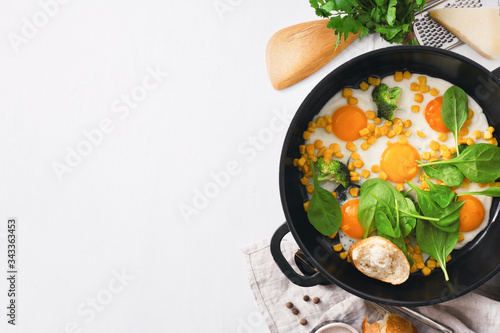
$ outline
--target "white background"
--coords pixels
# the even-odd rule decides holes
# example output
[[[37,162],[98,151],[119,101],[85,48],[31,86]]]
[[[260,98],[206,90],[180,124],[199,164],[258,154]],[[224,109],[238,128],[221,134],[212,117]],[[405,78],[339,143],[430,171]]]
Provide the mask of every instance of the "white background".
[[[375,35],[355,44],[311,77],[285,90],[273,90],[266,72],[265,55],[266,43],[275,32],[290,25],[317,19],[308,1],[220,0],[195,1],[149,0],[26,1],[4,0],[0,3],[0,232],[0,332],[243,332],[243,324],[255,332],[268,332],[249,289],[241,247],[270,237],[284,219],[278,189],[279,154],[289,121],[305,96],[327,73],[349,58],[384,45]],[[18,302],[16,327],[7,324],[6,237],[7,218],[18,218]],[[500,60],[486,61],[464,45],[454,50],[476,60],[491,70],[500,66]],[[127,110],[121,99],[133,93],[145,98]],[[44,14],[40,3],[53,3],[51,18]],[[152,87],[145,97],[140,95],[145,78]],[[68,157],[73,164],[57,174],[53,165],[67,165]],[[68,152],[80,149],[87,154],[79,160]],[[182,216],[180,208],[190,206],[196,214]],[[102,122],[107,123],[107,133],[96,134]],[[159,72],[158,82],[147,78],[151,71]],[[85,133],[94,133],[94,144],[90,145]],[[232,175],[226,176],[228,164],[236,166]],[[208,191],[211,197],[203,201],[199,194]],[[282,123],[277,115],[289,115]],[[218,175],[220,185],[215,186],[214,175]],[[26,27],[36,22],[35,30]]]

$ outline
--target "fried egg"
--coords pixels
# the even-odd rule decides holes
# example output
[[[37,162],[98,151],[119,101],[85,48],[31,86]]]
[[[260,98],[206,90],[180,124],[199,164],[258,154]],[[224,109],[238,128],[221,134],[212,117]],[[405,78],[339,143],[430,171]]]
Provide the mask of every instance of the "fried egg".
[[[395,111],[393,123],[379,117],[372,94],[375,84],[364,84],[363,89],[351,87],[340,91],[331,98],[313,119],[313,123],[319,125],[309,129],[304,146],[314,145],[319,158],[321,149],[332,154],[332,158],[339,160],[346,164],[351,172],[351,182],[359,187],[367,179],[378,177],[390,181],[399,191],[409,189],[405,181],[411,181],[418,186],[425,186],[423,170],[418,167],[417,160],[428,161],[433,158],[440,159],[451,158],[456,149],[453,135],[442,122],[441,113],[443,95],[452,84],[444,80],[416,73],[405,73],[404,79],[397,79],[394,74],[379,80],[390,88],[399,87],[402,91],[398,103],[398,110]],[[477,195],[476,200],[469,198],[464,207],[464,212],[471,211],[462,229],[463,240],[458,243],[455,248],[462,247],[474,238],[488,223],[491,198]],[[485,114],[475,100],[469,96],[468,102],[469,110],[468,118],[460,132],[459,142],[471,144],[491,141],[483,134],[489,127]],[[354,241],[361,239],[363,234],[355,233],[356,227],[339,229],[339,238],[346,251]],[[338,184],[330,182],[320,184],[333,192]],[[457,192],[470,191],[478,184],[470,184],[468,189],[459,188]],[[483,215],[472,209],[480,210],[481,204],[485,210]],[[354,197],[340,206],[350,203],[354,207]],[[377,82],[370,77],[369,82]],[[471,221],[472,215],[476,219]]]
[[[476,237],[481,231],[485,229],[488,224],[490,213],[490,209],[492,201],[492,197],[479,195],[465,195],[460,197],[457,199],[465,201],[464,205],[460,211],[460,224],[459,231],[461,235],[454,248],[457,249],[461,248]],[[473,192],[485,190],[475,183],[470,183],[466,188],[462,187],[456,190],[456,193]]]

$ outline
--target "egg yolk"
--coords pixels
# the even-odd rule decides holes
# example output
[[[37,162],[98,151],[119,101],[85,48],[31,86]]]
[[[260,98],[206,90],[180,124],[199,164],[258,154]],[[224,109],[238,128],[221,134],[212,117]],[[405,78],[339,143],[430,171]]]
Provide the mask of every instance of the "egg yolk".
[[[362,136],[359,133],[359,131],[367,127],[367,118],[365,113],[359,108],[355,106],[350,105],[346,105],[339,108],[333,113],[332,118],[332,130],[335,135],[340,139],[344,141],[353,141],[358,139]]]
[[[427,105],[425,111],[425,118],[430,127],[434,130],[438,132],[446,133],[451,131],[445,126],[442,120],[441,112],[443,97],[441,96],[430,101]]]
[[[459,197],[458,201],[465,201],[465,202],[461,209],[459,214],[460,218],[459,231],[462,232],[466,232],[471,231],[477,228],[481,224],[484,219],[485,215],[485,210],[483,205],[481,201],[475,197],[470,195],[465,195]]]
[[[348,236],[352,238],[359,239],[363,238],[363,229],[359,221],[357,216],[359,204],[360,199],[355,199],[347,201],[341,208],[342,212],[342,219],[340,227],[343,232]]]
[[[382,153],[380,165],[381,169],[387,174],[387,179],[396,183],[403,183],[407,180],[413,179],[419,172],[419,168],[416,161],[420,159],[420,155],[414,147],[405,143],[393,143]]]

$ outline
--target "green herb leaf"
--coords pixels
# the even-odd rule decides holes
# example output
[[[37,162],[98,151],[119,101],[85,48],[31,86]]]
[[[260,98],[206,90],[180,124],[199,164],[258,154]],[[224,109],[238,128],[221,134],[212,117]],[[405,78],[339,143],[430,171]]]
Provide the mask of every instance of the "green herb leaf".
[[[500,177],[500,168],[498,168],[500,161],[500,147],[491,144],[483,143],[479,143],[465,148],[461,154],[453,159],[437,161],[426,163],[418,162],[420,166],[426,167],[436,165],[447,165],[447,164],[456,166],[463,175],[473,182],[482,183],[494,182],[493,181]]]
[[[446,232],[437,228],[429,222],[423,220],[419,220],[416,227],[416,234],[417,242],[422,251],[434,257],[439,264],[444,274],[446,281],[450,280],[446,268],[446,259],[453,249],[458,240],[459,234],[458,226],[457,224],[456,229],[451,232]]]
[[[429,185],[429,189],[430,189],[429,193],[431,197],[441,208],[445,208],[451,204],[455,199],[456,198],[456,194],[447,186],[441,185],[437,185],[428,180],[427,183]]]
[[[314,167],[314,162],[311,161],[311,165],[313,173],[314,191],[309,204],[307,215],[310,222],[321,234],[328,236],[334,234],[340,227],[342,216],[341,208],[337,200],[333,194],[319,186],[316,173]]]
[[[481,195],[493,197],[500,197],[500,188],[496,187],[492,187],[482,191],[478,191],[466,192],[458,193],[457,196],[472,195]]]
[[[463,184],[464,178],[463,174],[460,171],[456,166],[449,164],[439,165],[430,166],[424,165],[423,169],[426,174],[430,177],[434,179],[438,179],[445,183],[448,186],[453,187],[457,187]]]
[[[441,112],[441,116],[444,124],[453,134],[455,139],[455,143],[457,150],[457,156],[461,155],[460,154],[458,148],[459,131],[467,119],[468,113],[468,97],[466,93],[460,88],[456,86],[453,86],[447,89],[443,97]]]

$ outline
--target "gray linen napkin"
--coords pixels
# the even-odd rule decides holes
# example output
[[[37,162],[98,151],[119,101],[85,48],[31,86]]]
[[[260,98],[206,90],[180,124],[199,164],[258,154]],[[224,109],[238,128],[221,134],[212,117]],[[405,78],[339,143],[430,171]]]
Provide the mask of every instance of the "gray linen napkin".
[[[258,306],[266,321],[271,333],[310,332],[318,325],[327,321],[337,321],[349,324],[361,332],[361,323],[367,316],[370,323],[382,319],[382,316],[362,299],[349,293],[334,285],[326,286],[300,287],[290,282],[282,273],[275,263],[271,255],[269,247],[269,241],[265,240],[242,248],[247,263],[249,283]],[[489,295],[500,290],[497,277],[492,282],[476,292],[472,292],[454,300],[431,306],[413,308],[417,311],[448,326],[458,333],[500,333],[500,303],[482,295]],[[283,240],[281,247],[284,255],[298,272],[297,267],[293,261],[293,256],[298,247],[294,242]],[[409,318],[416,326],[420,333],[432,333],[437,331],[413,319]],[[284,305],[290,301],[299,312],[295,316],[290,309]],[[300,325],[300,319],[307,319],[307,325]],[[314,297],[318,297],[321,301],[317,304],[312,301]],[[311,298],[307,303],[303,299],[304,294]]]

